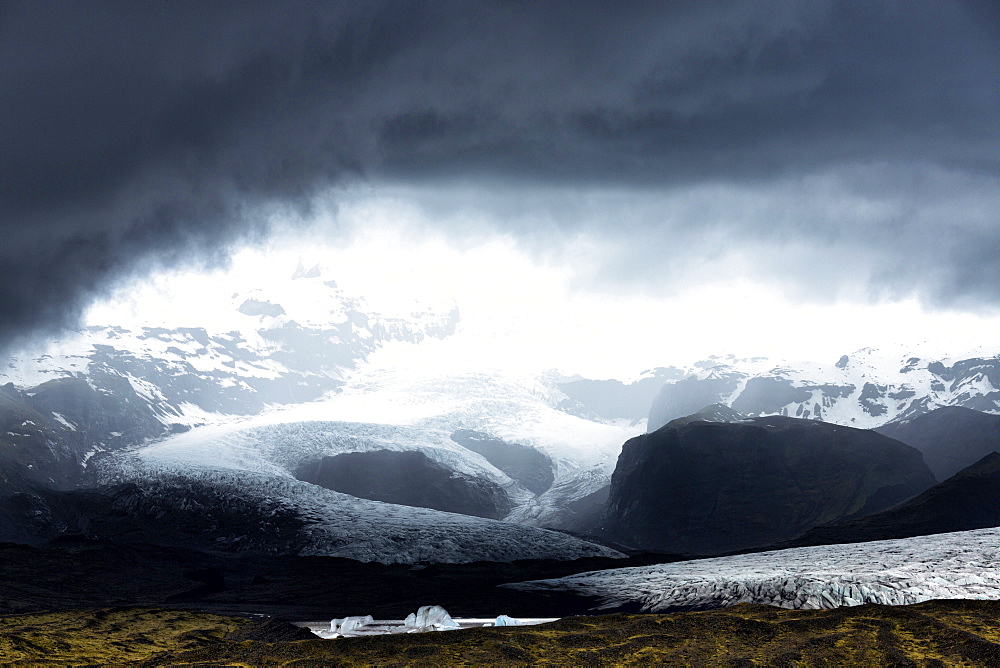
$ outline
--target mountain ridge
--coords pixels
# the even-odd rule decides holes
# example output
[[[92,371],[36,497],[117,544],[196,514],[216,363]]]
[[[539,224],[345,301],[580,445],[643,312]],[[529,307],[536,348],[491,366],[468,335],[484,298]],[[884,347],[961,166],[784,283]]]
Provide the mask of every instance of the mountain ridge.
[[[983,412],[1000,413],[1000,354],[954,359],[927,359],[904,353],[898,355],[863,349],[830,364],[773,364],[761,358],[742,360],[731,357],[716,357],[684,370],[678,378],[666,382],[654,399],[649,412],[647,430],[651,432],[673,420],[693,413],[710,404],[722,404],[749,416],[778,415],[818,420],[862,428],[873,428],[909,419],[943,406],[963,406]]]

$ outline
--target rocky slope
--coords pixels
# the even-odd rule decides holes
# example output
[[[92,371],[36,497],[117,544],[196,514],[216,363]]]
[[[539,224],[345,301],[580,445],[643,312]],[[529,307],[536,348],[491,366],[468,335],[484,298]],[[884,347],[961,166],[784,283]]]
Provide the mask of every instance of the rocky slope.
[[[793,538],[812,527],[846,517],[866,515],[882,510],[930,487],[935,482],[917,450],[876,433],[816,421],[771,416],[734,423],[689,422],[633,438],[624,445],[612,478],[603,533],[625,544],[664,552],[713,553],[766,545]]]
[[[943,481],[992,452],[1000,449],[1000,416],[989,414],[959,406],[946,406],[907,420],[894,422],[878,428],[878,432],[907,444],[921,451],[928,466],[939,480]]]
[[[790,543],[790,545],[816,545],[881,540],[995,527],[1000,526],[1000,452],[992,452],[978,462],[911,499],[887,510],[858,519],[838,522],[814,528]]]

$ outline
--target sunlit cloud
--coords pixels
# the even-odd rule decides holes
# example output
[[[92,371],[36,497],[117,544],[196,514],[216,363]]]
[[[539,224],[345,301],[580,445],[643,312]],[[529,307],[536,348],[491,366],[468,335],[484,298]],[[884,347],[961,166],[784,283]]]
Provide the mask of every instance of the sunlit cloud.
[[[251,294],[275,295],[291,314],[309,312],[309,295],[298,294],[289,279],[297,267],[317,267],[348,296],[362,298],[367,311],[400,318],[421,309],[458,307],[462,318],[457,334],[443,341],[399,348],[393,363],[430,365],[442,368],[498,368],[529,372],[556,369],[567,374],[628,379],[651,367],[686,364],[714,355],[763,356],[777,360],[829,362],[865,346],[934,355],[961,354],[991,341],[992,333],[1000,330],[1000,317],[957,311],[931,310],[913,297],[873,300],[867,295],[802,300],[799,289],[785,290],[780,282],[746,272],[712,274],[703,267],[695,281],[673,281],[673,289],[657,294],[622,281],[611,289],[591,290],[588,272],[600,258],[602,239],[581,231],[541,253],[484,217],[478,221],[467,211],[474,234],[461,234],[454,225],[435,225],[418,205],[391,198],[360,197],[332,212],[321,213],[308,225],[298,225],[264,242],[238,250],[227,269],[164,272],[123,286],[109,298],[94,304],[86,315],[89,324],[189,326],[225,331],[239,327],[238,303]]]

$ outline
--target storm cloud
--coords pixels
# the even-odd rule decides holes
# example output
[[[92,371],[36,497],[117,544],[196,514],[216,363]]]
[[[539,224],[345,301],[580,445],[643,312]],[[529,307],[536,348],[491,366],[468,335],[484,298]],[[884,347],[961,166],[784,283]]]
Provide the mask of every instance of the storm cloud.
[[[589,234],[609,247],[594,280],[658,282],[670,271],[628,271],[639,261],[651,267],[706,254],[743,269],[814,287],[861,274],[872,292],[916,293],[938,304],[1000,304],[1000,12],[995,2],[934,2],[928,2],[382,3],[82,3],[6,2],[0,6],[0,343],[43,328],[70,325],[93,294],[114,280],[153,265],[224,261],[229,245],[264,235],[275,218],[307,218],[317,195],[357,182],[404,188],[439,206],[449,191],[477,195],[496,224],[530,242],[540,233],[522,221],[548,216],[557,231]],[[538,216],[516,214],[528,202],[542,207]]]

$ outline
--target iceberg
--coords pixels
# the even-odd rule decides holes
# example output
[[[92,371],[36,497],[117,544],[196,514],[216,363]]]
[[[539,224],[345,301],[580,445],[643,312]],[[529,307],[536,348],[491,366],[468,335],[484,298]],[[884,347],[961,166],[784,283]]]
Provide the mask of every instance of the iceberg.
[[[496,627],[509,626],[519,626],[523,624],[520,621],[503,614],[500,614],[496,619],[493,625]]]
[[[419,607],[417,612],[411,613],[403,620],[375,620],[371,615],[336,618],[329,621],[329,627],[324,623],[302,622],[298,625],[305,627],[322,638],[334,638],[409,633],[444,631],[481,627],[503,627],[533,625],[557,621],[558,618],[513,618],[503,614],[493,618],[461,618],[455,619],[440,605],[428,605]]]
[[[330,631],[342,635],[348,635],[374,622],[372,615],[367,615],[363,616],[350,616],[341,620],[335,619],[331,620]]]
[[[461,628],[443,607],[437,605],[421,606],[416,613],[410,613],[402,624],[407,628],[407,632],[419,632],[439,630],[452,630]]]

